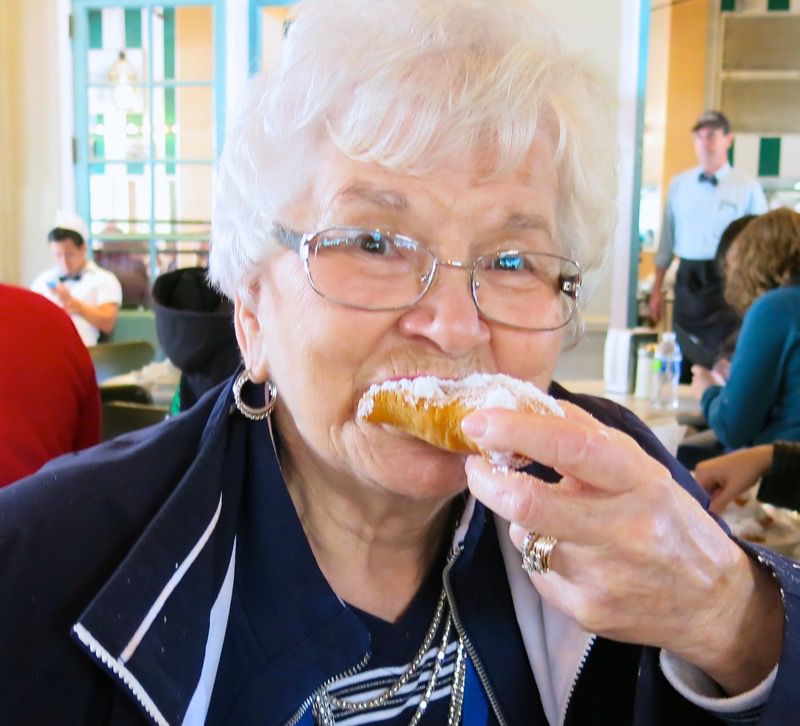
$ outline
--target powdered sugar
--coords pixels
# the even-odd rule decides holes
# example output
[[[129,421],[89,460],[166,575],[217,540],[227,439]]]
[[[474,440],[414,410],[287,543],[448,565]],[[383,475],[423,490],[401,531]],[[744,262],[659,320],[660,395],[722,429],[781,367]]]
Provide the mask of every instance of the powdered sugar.
[[[374,403],[374,397],[379,391],[395,392],[412,404],[421,402],[425,405],[441,406],[455,397],[462,399],[466,406],[473,409],[492,408],[519,409],[521,401],[536,401],[554,415],[563,417],[563,412],[554,399],[541,391],[532,383],[501,374],[475,373],[460,379],[445,379],[434,376],[422,376],[411,378],[395,379],[372,385],[365,393],[359,402],[357,414],[359,418],[366,418],[371,413]]]

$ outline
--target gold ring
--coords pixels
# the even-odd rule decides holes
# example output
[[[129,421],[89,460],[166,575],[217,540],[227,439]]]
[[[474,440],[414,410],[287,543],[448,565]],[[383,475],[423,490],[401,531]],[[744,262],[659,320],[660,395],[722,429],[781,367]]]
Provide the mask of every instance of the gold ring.
[[[557,539],[554,537],[540,535],[531,531],[526,534],[521,547],[522,559],[522,568],[530,577],[534,574],[547,574],[550,570],[550,564],[552,553],[557,543]]]

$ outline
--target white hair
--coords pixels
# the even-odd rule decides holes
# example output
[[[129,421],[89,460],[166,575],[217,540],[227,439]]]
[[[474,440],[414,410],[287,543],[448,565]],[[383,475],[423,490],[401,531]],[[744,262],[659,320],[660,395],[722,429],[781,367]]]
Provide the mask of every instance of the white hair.
[[[298,4],[274,73],[255,77],[247,88],[240,112],[229,130],[218,171],[214,205],[210,278],[225,294],[245,296],[257,269],[276,245],[271,231],[286,207],[308,191],[315,169],[315,153],[327,139],[350,159],[376,163],[388,169],[419,176],[446,167],[449,161],[476,154],[491,161],[480,171],[488,177],[518,169],[529,154],[537,128],[544,119],[556,132],[559,191],[555,237],[561,253],[578,261],[585,272],[598,268],[605,258],[615,221],[616,151],[609,95],[583,63],[563,51],[551,28],[533,8],[533,0],[304,0]]]

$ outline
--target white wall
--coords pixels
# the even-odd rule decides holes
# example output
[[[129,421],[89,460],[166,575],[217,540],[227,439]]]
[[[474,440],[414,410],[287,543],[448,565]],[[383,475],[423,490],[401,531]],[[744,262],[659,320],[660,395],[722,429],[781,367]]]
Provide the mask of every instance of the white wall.
[[[633,184],[635,136],[636,86],[638,64],[641,0],[538,0],[542,11],[551,17],[559,27],[566,46],[586,58],[601,78],[616,90],[618,106],[618,137],[620,148],[620,180],[618,192],[618,221],[610,267],[600,278],[596,292],[586,311],[586,320],[588,329],[606,328],[610,321],[613,326],[625,327],[627,319],[627,302],[631,236],[631,212],[634,192]]]
[[[69,145],[65,151],[62,137],[61,118],[71,115],[71,108],[65,108],[61,97],[60,52],[68,42],[67,27],[63,10],[69,0],[26,0],[15,4],[16,13],[5,16],[9,23],[4,32],[15,38],[13,43],[4,44],[2,51],[12,72],[8,75],[0,96],[0,113],[4,118],[4,127],[11,132],[2,139],[4,146],[3,153],[13,157],[13,196],[15,203],[8,222],[16,237],[12,240],[3,240],[3,245],[17,245],[16,254],[4,254],[4,259],[13,260],[13,264],[3,265],[3,282],[29,284],[36,272],[51,263],[46,237],[58,209],[64,205],[63,168],[64,153],[69,154]]]

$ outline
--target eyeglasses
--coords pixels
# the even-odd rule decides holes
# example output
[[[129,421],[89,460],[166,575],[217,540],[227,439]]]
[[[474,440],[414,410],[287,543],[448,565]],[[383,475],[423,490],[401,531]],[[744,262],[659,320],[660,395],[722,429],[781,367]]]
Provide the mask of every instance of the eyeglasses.
[[[320,296],[340,305],[364,310],[379,311],[402,310],[418,303],[432,286],[438,267],[451,267],[469,271],[471,296],[483,318],[508,326],[533,331],[557,330],[570,322],[576,308],[581,282],[580,267],[575,261],[552,254],[514,249],[500,250],[468,262],[440,259],[422,244],[409,237],[380,230],[349,227],[333,228],[314,233],[300,233],[276,224],[273,233],[280,244],[299,253],[311,286]]]

